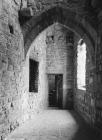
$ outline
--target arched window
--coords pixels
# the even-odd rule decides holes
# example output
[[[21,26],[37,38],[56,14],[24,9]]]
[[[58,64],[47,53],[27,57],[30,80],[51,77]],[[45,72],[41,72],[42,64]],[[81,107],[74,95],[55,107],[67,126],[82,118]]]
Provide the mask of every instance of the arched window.
[[[78,43],[77,50],[77,88],[82,90],[86,90],[86,45],[81,38]]]

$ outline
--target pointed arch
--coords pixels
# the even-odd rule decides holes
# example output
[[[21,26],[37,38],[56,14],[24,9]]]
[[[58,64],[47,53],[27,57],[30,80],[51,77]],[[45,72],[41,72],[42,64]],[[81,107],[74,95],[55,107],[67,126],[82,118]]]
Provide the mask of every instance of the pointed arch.
[[[88,47],[89,52],[91,53],[92,59],[94,62],[95,60],[95,50],[97,38],[97,34],[94,28],[82,17],[82,18],[73,11],[72,11],[69,9],[67,9],[62,6],[58,7],[49,7],[51,8],[37,15],[32,17],[23,27],[24,45],[25,55],[25,57],[33,41],[37,36],[38,35],[49,26],[56,22],[57,22],[61,24],[67,28],[69,28],[75,32],[82,38],[83,38],[86,43]]]

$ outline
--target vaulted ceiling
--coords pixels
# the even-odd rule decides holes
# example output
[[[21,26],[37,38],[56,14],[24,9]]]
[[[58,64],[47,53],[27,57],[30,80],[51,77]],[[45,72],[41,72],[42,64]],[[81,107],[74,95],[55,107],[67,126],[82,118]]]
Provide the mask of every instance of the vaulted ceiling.
[[[90,45],[90,52],[92,52],[92,56],[94,56],[94,53],[96,41],[96,31],[98,27],[97,24],[97,10],[93,10],[95,9],[91,6],[89,5],[92,3],[89,3],[85,0],[34,0],[36,1],[32,0],[27,1],[27,6],[25,7],[24,8],[23,3],[19,12],[20,17],[20,21],[22,28],[24,39],[25,50],[25,54],[27,54],[27,50],[28,51],[31,44],[38,34],[40,33],[55,22],[57,22],[66,26],[67,27],[68,27],[81,36],[88,44],[89,47]]]
[[[82,16],[89,21],[92,26],[96,29],[98,25],[98,16],[100,12],[102,9],[102,0],[27,0],[21,0],[22,4],[21,2],[20,17],[22,17],[23,17],[23,21],[22,18],[21,19],[21,24],[24,24],[24,21],[25,23],[27,18],[28,20],[30,16],[35,15],[50,8],[52,6],[58,6],[62,5],[66,8],[68,8],[72,11],[81,16]],[[25,2],[25,1],[26,1],[26,5]]]

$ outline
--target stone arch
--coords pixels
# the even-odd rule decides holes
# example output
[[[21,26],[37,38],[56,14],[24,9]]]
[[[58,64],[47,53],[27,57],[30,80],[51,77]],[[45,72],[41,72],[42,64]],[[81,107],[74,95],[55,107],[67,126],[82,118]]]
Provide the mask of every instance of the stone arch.
[[[53,7],[45,11],[40,13],[37,15],[32,17],[23,27],[24,45],[25,55],[25,57],[33,41],[36,37],[39,34],[49,26],[56,22],[57,22],[71,29],[75,32],[82,38],[83,38],[86,43],[88,47],[88,49],[91,55],[92,61],[95,62],[95,51],[97,36],[97,34],[94,28],[86,21],[84,17],[81,17],[73,11],[69,9],[64,8],[62,6],[58,7]]]

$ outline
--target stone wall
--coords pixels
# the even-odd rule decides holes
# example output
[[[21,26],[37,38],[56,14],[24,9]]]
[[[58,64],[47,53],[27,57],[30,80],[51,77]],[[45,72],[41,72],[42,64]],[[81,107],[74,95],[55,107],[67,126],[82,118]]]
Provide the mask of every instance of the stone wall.
[[[50,74],[63,74],[63,107],[66,108],[71,108],[73,103],[72,104],[73,88],[73,46],[72,42],[69,42],[69,38],[71,35],[71,31],[67,29],[61,25],[57,23],[55,23],[55,24],[48,28],[47,32],[46,30],[47,42],[47,73]]]
[[[34,116],[35,113],[39,113],[42,109],[46,109],[48,106],[48,75],[46,74],[63,74],[63,107],[68,108],[70,108],[72,105],[72,98],[73,90],[72,92],[73,86],[73,45],[70,43],[66,41],[66,35],[67,33],[70,34],[70,31],[66,32],[66,30],[62,25],[58,24],[54,24],[48,28],[40,34],[38,36],[34,41],[31,46],[29,50],[26,58],[25,69],[25,74],[26,88],[27,98],[28,114],[29,118],[35,117]],[[30,92],[29,91],[29,60],[30,58],[34,60],[39,62],[39,72],[38,93]]]
[[[89,46],[86,41],[87,47],[87,53],[86,70],[86,92],[80,91],[76,88],[75,89],[75,93],[74,97],[75,103],[75,109],[80,112],[87,122],[88,122],[93,125],[100,130],[101,133],[102,129],[102,92],[101,88],[102,84],[102,61],[102,51],[101,47],[102,43],[102,35],[101,28],[102,26],[101,21],[102,17],[100,13],[99,19],[100,23],[99,26],[99,30],[97,42],[95,50],[94,62],[93,62],[91,57],[91,53],[88,48]],[[75,52],[75,68],[77,67],[76,60],[77,55]],[[76,84],[76,76],[74,77],[75,79],[75,87],[77,87]],[[78,71],[75,71],[75,76],[77,72]],[[91,32],[91,27],[90,30]],[[76,48],[75,51],[76,53]],[[76,38],[75,40],[77,40]]]
[[[48,89],[47,83],[46,66],[46,31],[43,31],[34,41],[31,46],[27,55],[25,68],[26,74],[25,76],[26,82],[27,91],[26,91],[28,95],[28,105],[29,109],[28,110],[29,118],[35,117],[34,116],[35,113],[39,113],[41,110],[46,109],[48,105],[47,106],[48,99],[47,101],[48,93],[47,87]],[[29,59],[32,59],[38,62],[39,62],[39,66],[38,71],[39,71],[38,82],[38,91],[37,93],[33,92],[29,92]]]
[[[75,74],[74,80],[75,78],[74,83],[75,87],[74,96],[74,106],[77,111],[80,112],[84,119],[89,123],[93,125],[95,122],[96,115],[95,100],[96,100],[95,95],[95,87],[96,89],[95,80],[95,68],[92,61],[90,60],[92,60],[90,56],[91,56],[89,51],[88,50],[88,45],[87,47],[86,62],[86,90],[82,90],[78,89],[77,82],[77,50],[78,40],[81,39],[77,37],[77,38],[74,39],[76,40],[75,47],[75,53],[74,57],[75,63],[74,62],[75,67],[74,76]],[[86,44],[87,46],[87,43]]]
[[[98,42],[96,52],[96,76],[97,74],[96,81],[97,81],[96,86],[97,84],[96,89],[96,121],[95,126],[101,130],[102,133],[102,29],[101,31],[102,27],[102,12],[101,10],[98,16],[99,20],[99,23],[98,32],[99,30],[98,35],[98,39],[97,44]]]
[[[18,15],[19,5],[16,5],[14,1],[12,0],[1,0],[0,3],[0,139],[2,139],[7,135],[13,131],[19,124],[23,123],[24,119],[26,119],[22,116],[25,114],[23,103],[25,99],[23,98],[24,96],[25,95],[21,93],[24,93],[23,89],[24,85],[23,74],[24,57],[23,38],[18,19]]]
[[[43,109],[47,109],[46,108],[48,104],[47,99],[48,98],[47,73],[63,73],[64,77],[63,81],[64,81],[63,87],[64,99],[67,97],[68,101],[67,102],[64,100],[65,105],[71,101],[72,104],[73,93],[72,88],[73,90],[73,60],[72,55],[73,57],[73,51],[75,51],[75,60],[74,62],[76,70],[77,63],[76,65],[76,49],[73,50],[73,45],[69,42],[66,43],[66,33],[67,35],[66,29],[62,28],[59,24],[56,29],[52,26],[41,34],[32,44],[26,59],[26,61],[24,57],[24,45],[22,31],[19,23],[19,19],[18,12],[22,6],[22,9],[27,7],[27,0],[23,0],[22,5],[20,0],[16,1],[12,0],[0,0],[0,139],[3,139],[17,127],[23,123],[26,119],[33,117],[35,113],[37,113]],[[102,128],[102,93],[101,87],[102,83],[102,66],[101,62],[102,58],[102,54],[101,45],[102,45],[101,38],[101,32],[99,35],[100,40],[98,45],[96,61],[97,65],[97,74],[95,71],[94,66],[90,58],[90,54],[87,53],[86,78],[86,92],[82,92],[75,88],[74,97],[75,105],[74,105],[77,111],[81,112],[85,119],[92,123],[92,124],[96,122],[97,128]],[[38,93],[29,93],[29,57],[35,60],[39,60],[39,86]],[[61,0],[55,0],[50,2],[45,1],[33,1],[33,14],[34,16],[34,9],[36,13],[44,9],[48,9],[52,5],[53,8],[53,1],[57,6],[57,2],[61,4]],[[90,29],[89,31],[92,36],[91,36],[95,41],[96,36],[90,26],[86,26],[85,21],[80,18],[80,21],[85,28]],[[76,71],[74,70],[75,76],[74,84],[76,88]],[[99,25],[99,32],[101,28],[101,24]],[[47,40],[48,35],[51,40]],[[84,32],[78,32],[82,35]],[[50,36],[47,34],[51,32]],[[96,73],[98,78],[96,80]],[[74,17],[78,20],[77,16]],[[47,55],[47,64],[46,61],[46,57]],[[26,26],[29,28],[30,25]],[[52,31],[55,32],[53,35]],[[34,2],[36,3],[34,7]],[[28,7],[30,4],[28,2]],[[32,24],[31,29],[33,25],[33,21]],[[63,4],[66,5],[66,2]]]

